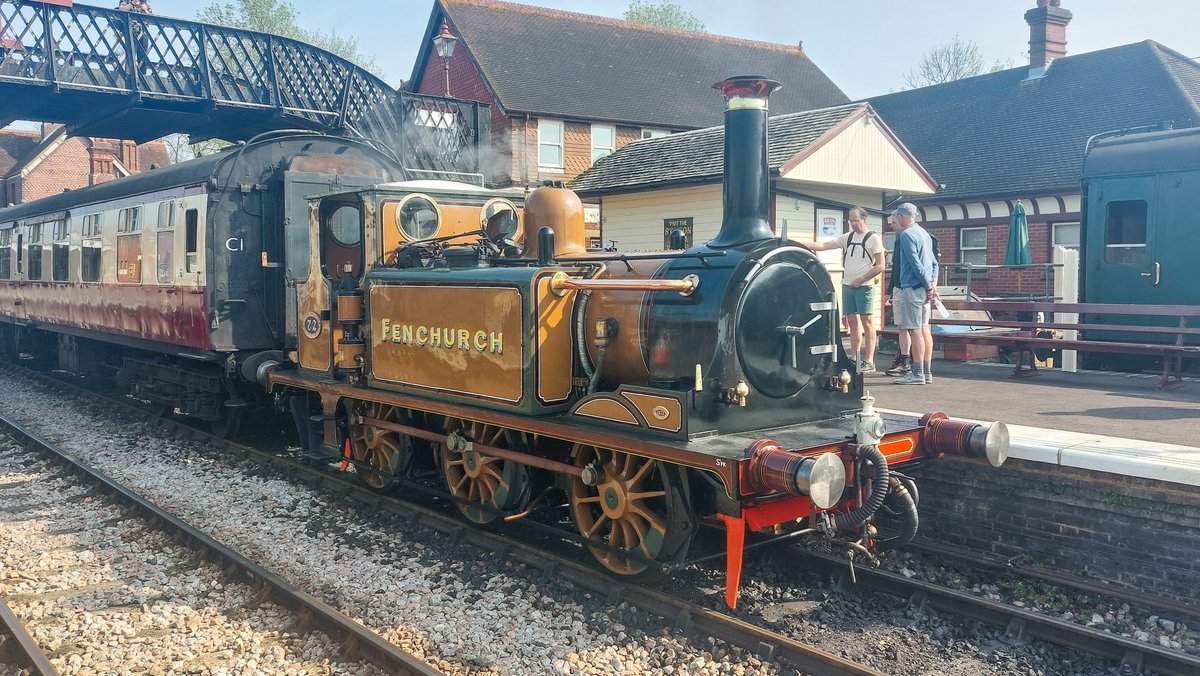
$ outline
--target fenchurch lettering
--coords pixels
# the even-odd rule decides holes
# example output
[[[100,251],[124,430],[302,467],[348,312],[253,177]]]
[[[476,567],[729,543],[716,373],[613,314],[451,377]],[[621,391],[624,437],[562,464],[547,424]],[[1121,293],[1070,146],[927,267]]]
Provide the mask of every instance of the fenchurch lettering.
[[[482,353],[503,354],[503,332],[499,332],[455,327],[443,327],[397,322],[387,318],[382,318],[380,326],[380,342],[423,347],[450,349]]]

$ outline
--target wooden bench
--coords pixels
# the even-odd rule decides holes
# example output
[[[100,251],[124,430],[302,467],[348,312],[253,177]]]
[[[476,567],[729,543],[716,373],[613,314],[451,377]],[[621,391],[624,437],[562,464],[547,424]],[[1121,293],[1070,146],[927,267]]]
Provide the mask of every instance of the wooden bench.
[[[944,304],[951,310],[980,310],[992,313],[1042,313],[1047,317],[1065,314],[1081,316],[1082,321],[1044,321],[993,319],[989,320],[942,318],[935,313],[931,320],[932,325],[983,327],[994,330],[986,333],[968,332],[935,334],[935,342],[957,342],[1011,347],[1016,351],[1017,361],[1011,377],[1017,378],[1038,375],[1035,354],[1038,349],[1053,349],[1130,354],[1160,355],[1163,360],[1163,370],[1159,385],[1160,389],[1182,386],[1182,361],[1185,356],[1200,356],[1200,326],[1188,326],[1189,320],[1200,325],[1200,306],[1174,305],[1145,305],[993,301],[948,301]],[[1164,342],[1139,341],[1136,335],[1126,341],[1101,339],[1094,336],[1104,333],[1144,334],[1164,337]],[[1082,336],[1070,339],[1038,336],[1038,331],[1063,330],[1085,332]],[[1144,319],[1140,324],[1116,324],[1102,319],[1112,315]],[[889,336],[898,335],[897,329],[887,329],[879,333]]]

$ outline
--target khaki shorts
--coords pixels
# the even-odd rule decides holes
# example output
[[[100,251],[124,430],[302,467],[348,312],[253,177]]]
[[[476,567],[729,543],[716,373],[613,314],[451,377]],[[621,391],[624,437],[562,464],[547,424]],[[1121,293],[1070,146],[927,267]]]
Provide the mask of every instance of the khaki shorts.
[[[928,301],[928,291],[922,288],[910,289],[901,288],[896,290],[896,296],[893,301],[893,305],[897,323],[901,329],[913,330],[918,329],[929,324],[930,318],[930,305]]]

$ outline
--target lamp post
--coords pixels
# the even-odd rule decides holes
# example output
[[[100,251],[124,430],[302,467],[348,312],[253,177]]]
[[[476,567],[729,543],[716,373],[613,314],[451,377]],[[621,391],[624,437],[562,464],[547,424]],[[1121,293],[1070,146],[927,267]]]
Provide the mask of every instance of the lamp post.
[[[442,58],[444,66],[445,80],[445,96],[450,97],[449,61],[453,54],[458,38],[451,33],[446,22],[443,21],[439,34],[433,38],[433,42],[438,55]]]

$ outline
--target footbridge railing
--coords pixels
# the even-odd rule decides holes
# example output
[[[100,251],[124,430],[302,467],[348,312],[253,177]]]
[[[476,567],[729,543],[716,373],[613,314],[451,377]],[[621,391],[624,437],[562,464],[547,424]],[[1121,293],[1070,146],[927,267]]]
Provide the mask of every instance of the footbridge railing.
[[[265,131],[300,128],[369,139],[391,150],[406,166],[416,169],[478,173],[489,138],[487,105],[395,91],[378,77],[340,57],[303,42],[245,30],[76,4],[66,1],[0,0],[0,126],[17,119],[64,123],[72,134],[133,139],[141,142],[180,131],[198,138],[247,139]]]

